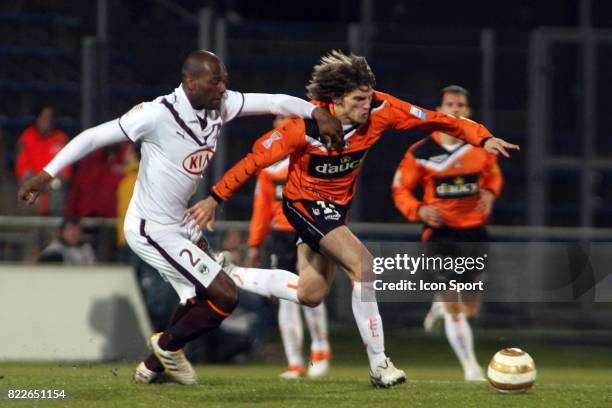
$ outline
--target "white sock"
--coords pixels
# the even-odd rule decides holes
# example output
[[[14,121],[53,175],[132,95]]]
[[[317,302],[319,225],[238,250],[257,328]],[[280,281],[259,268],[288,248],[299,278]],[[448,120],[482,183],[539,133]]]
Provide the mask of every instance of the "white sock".
[[[372,371],[387,358],[384,352],[384,336],[382,322],[376,301],[362,301],[362,294],[365,300],[374,300],[374,290],[371,283],[364,285],[360,282],[355,282],[353,287],[352,296],[352,307],[354,316],[363,342],[366,346],[370,367]]]
[[[300,305],[282,299],[279,300],[278,321],[283,345],[289,366],[297,366],[302,367],[304,363],[302,352],[303,334],[302,320],[300,314]]]
[[[470,370],[478,365],[475,357],[472,331],[464,313],[460,313],[455,316],[445,311],[444,315],[446,336],[449,342],[460,362],[465,372]]]
[[[241,289],[269,298],[273,296],[278,298],[287,300],[295,303],[299,303],[297,294],[298,280],[298,276],[290,272],[279,269],[270,269],[248,268],[233,266],[225,268],[236,284]]]
[[[330,350],[328,339],[326,308],[325,303],[321,303],[321,304],[313,308],[306,306],[302,306],[302,307],[312,342],[311,345],[311,352],[326,351]]]

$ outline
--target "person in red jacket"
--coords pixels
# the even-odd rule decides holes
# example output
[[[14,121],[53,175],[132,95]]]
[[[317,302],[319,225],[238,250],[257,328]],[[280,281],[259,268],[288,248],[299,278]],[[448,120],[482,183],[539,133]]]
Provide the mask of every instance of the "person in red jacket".
[[[497,156],[481,148],[465,144],[460,139],[440,131],[434,131],[429,136],[410,147],[396,171],[392,187],[393,200],[397,208],[408,221],[424,223],[423,241],[427,243],[426,251],[430,253],[449,255],[456,250],[452,243],[461,242],[486,243],[489,239],[485,225],[491,213],[494,202],[501,192],[503,177],[497,162]],[[464,376],[467,381],[484,381],[482,370],[475,359],[472,331],[467,320],[477,314],[480,302],[476,293],[463,293],[459,295],[454,291],[446,291],[439,294],[444,302],[434,301],[424,323],[426,331],[431,331],[436,321],[443,318],[447,337],[464,369]],[[442,89],[439,112],[461,117],[470,117],[470,112],[467,89],[455,84]],[[454,279],[473,282],[480,276],[474,270],[458,275],[453,273],[447,277],[440,272],[436,272],[435,280],[445,280]],[[477,257],[485,253],[485,246],[479,244],[467,250],[478,252]],[[420,187],[424,190],[420,200],[413,191]]]
[[[128,144],[124,143],[108,148],[94,151],[80,161],[73,176],[70,190],[67,199],[64,211],[64,215],[68,217],[75,215],[82,217],[98,217],[113,218],[117,216],[117,207],[116,194],[119,184],[125,173],[123,160]]]
[[[269,251],[269,266],[297,273],[297,234],[283,213],[282,206],[282,191],[288,174],[289,156],[259,172],[254,194],[253,211],[249,228],[248,250],[247,261],[251,266],[260,267],[261,261],[261,247],[265,240]],[[302,353],[303,328],[299,305],[284,299],[279,299],[278,320],[281,336],[288,363],[288,370],[280,375],[282,379],[296,379],[304,376],[304,361]],[[328,338],[326,307],[324,302],[313,308],[306,306],[301,307],[308,327],[311,339],[311,362],[308,366],[307,376],[312,379],[324,376],[328,371],[331,354]],[[279,116],[274,121],[275,126],[280,125],[286,118]]]
[[[320,64],[314,67],[312,78],[308,87],[309,97],[340,120],[344,130],[344,143],[339,149],[329,149],[322,143],[318,127],[311,120],[291,119],[266,134],[256,141],[251,152],[223,175],[211,191],[211,196],[197,203],[186,211],[186,221],[212,230],[216,206],[230,198],[235,191],[260,170],[290,155],[289,172],[283,193],[283,212],[300,237],[298,244],[298,280],[290,273],[273,281],[257,271],[239,271],[244,282],[239,284],[268,295],[271,289],[286,288],[281,294],[294,302],[314,306],[320,304],[330,291],[336,269],[339,265],[353,282],[352,303],[353,313],[368,356],[371,382],[376,387],[389,387],[405,382],[405,372],[397,369],[385,353],[383,327],[373,287],[373,256],[360,240],[346,226],[349,207],[356,190],[356,178],[361,170],[369,149],[380,139],[384,131],[392,129],[399,130],[419,129],[443,131],[476,146],[481,146],[489,151],[508,155],[506,150],[519,148],[495,137],[483,126],[470,120],[424,109],[374,89],[375,81],[374,76],[365,58],[333,51],[321,59]],[[263,284],[268,285],[269,290],[261,290]]]
[[[36,118],[34,124],[23,131],[18,140],[18,151],[15,170],[18,184],[41,172],[44,167],[63,147],[68,141],[68,135],[63,131],[54,127],[54,108],[48,105],[43,105],[35,111]],[[58,174],[51,184],[52,189],[58,193],[53,196],[57,198],[57,203],[50,206],[49,195],[45,194],[39,198],[38,213],[42,215],[59,212],[63,206],[64,185],[71,173],[71,167],[69,166]]]

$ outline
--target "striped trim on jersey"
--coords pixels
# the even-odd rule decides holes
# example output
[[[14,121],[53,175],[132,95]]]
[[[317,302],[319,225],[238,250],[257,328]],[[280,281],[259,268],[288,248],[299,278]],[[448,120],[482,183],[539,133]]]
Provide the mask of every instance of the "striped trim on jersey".
[[[183,120],[179,115],[170,102],[164,98],[160,102],[168,109],[176,123],[200,146],[207,146],[206,139],[202,142],[193,131]]]

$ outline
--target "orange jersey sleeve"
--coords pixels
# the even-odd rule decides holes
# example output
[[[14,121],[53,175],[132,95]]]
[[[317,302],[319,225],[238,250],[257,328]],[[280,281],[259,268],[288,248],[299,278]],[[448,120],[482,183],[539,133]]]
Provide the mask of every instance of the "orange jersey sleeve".
[[[224,175],[211,190],[211,195],[219,202],[229,199],[235,191],[239,188],[254,175],[266,167],[280,160],[306,144],[305,127],[303,119],[290,119],[264,135],[254,143],[252,151],[224,174]]]
[[[390,109],[385,109],[386,117],[388,121],[387,126],[392,129],[402,130],[413,129],[432,131],[440,131],[456,137],[466,142],[475,146],[481,146],[484,141],[492,136],[488,129],[482,125],[466,118],[459,118],[442,113],[428,110],[406,102],[387,94],[377,92],[377,96],[386,101],[389,105]]]
[[[418,209],[422,203],[413,193],[414,189],[418,187],[422,183],[424,174],[422,167],[417,163],[416,159],[409,149],[397,169],[394,178],[392,186],[392,195],[395,206],[401,212],[404,217],[410,221],[415,222],[420,220],[417,214]]]
[[[249,231],[248,246],[259,247],[267,236],[274,213],[274,203],[275,185],[269,173],[264,170],[259,174],[254,194],[253,209],[252,215],[249,227]]]
[[[498,198],[501,193],[504,181],[502,173],[500,168],[498,164],[498,157],[493,154],[489,154],[487,160],[487,164],[485,169],[482,173],[482,181],[481,188],[489,190],[494,193],[495,197]]]

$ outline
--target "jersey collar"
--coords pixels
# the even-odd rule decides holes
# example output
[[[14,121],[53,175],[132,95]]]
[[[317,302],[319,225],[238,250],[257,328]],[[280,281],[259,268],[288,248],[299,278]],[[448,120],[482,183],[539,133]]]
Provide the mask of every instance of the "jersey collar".
[[[181,115],[185,118],[190,126],[196,124],[202,129],[206,126],[207,113],[206,109],[197,110],[192,107],[182,86],[181,83],[175,90],[175,92],[179,101],[179,111]]]
[[[441,147],[449,153],[453,153],[460,149],[461,147],[465,145],[466,144],[462,141],[454,146],[454,148],[450,149],[446,148],[444,144],[443,146],[441,132],[439,131],[433,131],[431,134],[432,139]]]

